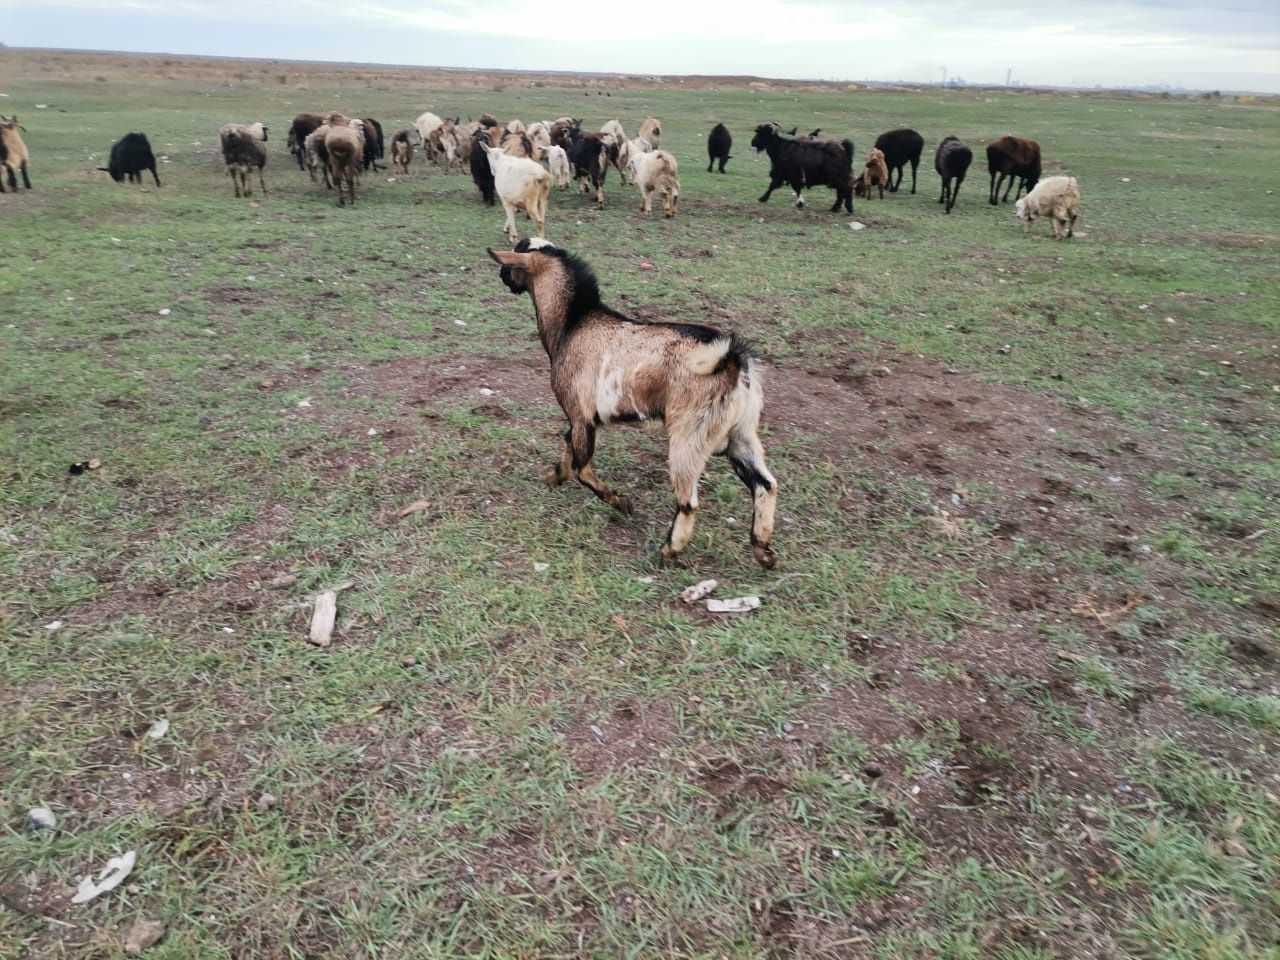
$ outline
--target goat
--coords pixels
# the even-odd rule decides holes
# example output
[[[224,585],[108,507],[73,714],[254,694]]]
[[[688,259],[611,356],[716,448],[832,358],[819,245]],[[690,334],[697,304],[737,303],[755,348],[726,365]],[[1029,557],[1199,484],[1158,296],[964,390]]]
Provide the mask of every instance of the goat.
[[[299,113],[293,120],[287,136],[287,144],[289,152],[295,156],[300,170],[306,169],[305,156],[306,158],[305,144],[307,137],[318,127],[323,124],[324,120],[320,115],[308,113]]]
[[[677,506],[662,552],[663,558],[675,562],[691,538],[698,507],[698,483],[711,455],[725,455],[754,498],[754,515],[750,540],[756,560],[768,570],[777,562],[771,546],[778,485],[767,467],[758,431],[763,402],[761,366],[746,341],[705,325],[631,319],[603,305],[592,269],[585,262],[545,241],[522,239],[512,252],[487,251],[501,267],[500,279],[515,296],[528,291],[534,305],[540,339],[550,359],[552,389],[568,421],[563,456],[544,478],[553,487],[574,477],[612,508],[629,515],[633,509],[630,498],[613,490],[596,475],[592,465],[597,428],[616,422],[663,420],[669,437],[669,469]]]
[[[268,192],[265,186],[264,169],[267,158],[267,151],[265,146],[266,128],[259,130],[260,124],[249,125],[227,124],[220,129],[220,137],[224,162],[228,173],[232,180],[236,198],[252,196],[251,175],[252,168],[257,167],[263,195]]]
[[[712,170],[713,166],[718,159],[720,173],[724,174],[726,162],[731,159],[730,152],[732,145],[732,138],[730,133],[723,123],[717,123],[709,135],[707,143],[709,159],[707,170],[709,174]]]
[[[661,143],[661,131],[659,121],[653,117],[649,117],[641,124],[637,137],[646,140],[655,150],[660,149]]]
[[[304,151],[308,171],[313,183],[320,183],[321,177],[326,188],[332,187],[329,175],[329,157],[325,144],[325,140],[330,130],[328,123],[323,123],[305,138],[304,145]],[[317,178],[317,171],[321,173]]]
[[[480,142],[492,171],[495,191],[502,203],[506,214],[505,230],[513,243],[518,235],[515,225],[514,213],[521,210],[533,221],[539,238],[545,234],[545,221],[551,185],[551,174],[538,163],[526,157],[513,156],[502,149]]]
[[[346,184],[351,204],[355,203],[354,185],[360,171],[360,164],[364,151],[365,137],[363,121],[356,119],[349,119],[335,112],[328,116],[329,129],[324,139],[324,147],[328,155],[328,170],[338,194],[338,206],[345,206],[342,184]]]
[[[29,190],[31,186],[28,173],[29,153],[19,131],[24,130],[19,123],[16,115],[9,118],[0,117],[0,174],[7,173],[8,185],[15,193],[17,189],[16,170],[21,172],[24,186]],[[4,185],[0,181],[0,193],[4,192]]]
[[[433,136],[443,122],[440,117],[431,112],[427,111],[418,116],[414,122],[414,128],[418,131],[421,144],[426,155],[433,164],[438,161],[432,146]]]
[[[497,146],[493,139],[501,135],[501,128],[495,125],[491,127],[479,126],[472,135],[470,143],[469,165],[473,181],[480,191],[485,204],[489,206],[494,205],[496,198],[493,173],[486,152],[482,147]]]
[[[534,149],[535,159],[542,159],[547,147],[551,146],[549,123],[538,121],[529,125],[526,131],[527,136]]]
[[[554,120],[549,129],[550,143],[560,146],[568,153],[574,140],[581,132],[581,120],[565,116]]]
[[[1031,231],[1035,219],[1039,216],[1049,216],[1051,224],[1052,234],[1055,239],[1065,239],[1073,236],[1075,223],[1079,216],[1081,199],[1078,182],[1073,176],[1053,176],[1040,181],[1024,198],[1015,201],[1015,217],[1025,221],[1027,234]]]
[[[758,125],[751,144],[758,152],[767,151],[771,159],[770,186],[759,199],[760,203],[767,202],[772,192],[784,183],[789,183],[795,194],[795,204],[799,209],[805,205],[801,190],[809,186],[829,185],[836,191],[836,200],[831,209],[835,213],[843,204],[847,212],[852,212],[853,179],[852,172],[852,160],[855,148],[850,138],[838,142],[788,138],[782,135],[776,122]]]
[[[606,148],[603,138],[600,134],[578,132],[566,152],[582,192],[594,189],[597,208],[603,207],[604,203],[602,154]]]
[[[362,159],[362,166],[364,171],[386,169],[377,165],[376,160],[385,156],[383,141],[382,125],[375,119],[371,118],[362,118],[365,137]]]
[[[1015,202],[1024,190],[1030,191],[1037,185],[1041,172],[1041,154],[1039,144],[1033,140],[1006,135],[990,143],[986,149],[990,181],[989,203],[997,206],[1000,186],[1007,175],[1009,179],[1002,202],[1008,202],[1010,191],[1013,187],[1015,179],[1019,180]]]
[[[397,175],[407,175],[413,156],[412,134],[407,128],[394,134],[391,142],[393,163],[392,168]]]
[[[127,134],[111,147],[108,166],[96,168],[108,172],[115,182],[120,183],[127,177],[130,182],[140,183],[142,171],[149,170],[152,174],[157,187],[161,186],[156,167],[156,161],[148,140],[145,134],[132,132]]]
[[[872,186],[878,188],[880,198],[883,199],[885,186],[888,185],[890,176],[883,151],[878,148],[873,148],[870,152],[866,164],[855,182],[854,189],[855,195],[870,199]]]
[[[680,187],[677,174],[678,168],[676,158],[666,151],[659,150],[645,153],[634,153],[630,160],[633,183],[639,186],[642,194],[641,213],[652,214],[652,196],[657,193],[662,204],[664,216],[670,218],[675,216]]]
[[[572,179],[570,166],[566,152],[559,146],[551,145],[546,148],[546,156],[549,168],[553,181],[553,185],[562,189],[569,187]]]
[[[959,191],[972,160],[972,150],[953,136],[948,136],[939,143],[935,157],[935,168],[942,179],[942,190],[938,203],[945,203],[944,213],[949,214],[958,196]]]
[[[624,183],[634,183],[634,178],[631,174],[633,167],[633,158],[640,154],[649,152],[653,150],[652,145],[642,138],[638,137],[632,140],[622,142],[618,148],[618,162],[620,166],[620,172]]]
[[[532,159],[534,152],[533,146],[524,132],[522,124],[521,129],[517,130],[507,128],[500,141],[500,146],[502,150],[512,156],[521,158]]]
[[[916,193],[916,176],[924,145],[924,138],[915,130],[908,128],[898,128],[881,134],[876,140],[874,146],[883,152],[886,165],[890,174],[896,171],[897,179],[888,184],[890,192],[897,192],[901,183],[905,164],[910,163],[912,174],[911,194]]]

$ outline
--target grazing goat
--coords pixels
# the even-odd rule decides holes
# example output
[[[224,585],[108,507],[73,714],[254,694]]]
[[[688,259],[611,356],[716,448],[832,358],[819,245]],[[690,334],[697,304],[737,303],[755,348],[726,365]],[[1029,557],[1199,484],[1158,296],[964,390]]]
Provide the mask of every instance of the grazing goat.
[[[888,184],[890,192],[897,192],[901,183],[905,164],[910,163],[912,174],[911,194],[916,194],[916,176],[924,145],[924,138],[915,130],[908,128],[898,128],[881,134],[876,140],[874,146],[883,152],[887,168],[891,174],[896,171],[897,179]]]
[[[646,140],[652,147],[655,151],[661,147],[661,133],[659,121],[653,117],[649,117],[641,124],[637,137]]]
[[[855,147],[849,138],[839,142],[789,138],[781,134],[776,122],[758,125],[751,144],[758,152],[767,151],[771,160],[770,185],[758,202],[767,202],[772,192],[784,183],[789,183],[795,194],[795,205],[801,209],[804,204],[802,189],[811,186],[829,185],[836,191],[836,200],[831,209],[835,213],[843,204],[847,212],[852,212],[853,181],[852,163]]]
[[[709,135],[707,143],[709,159],[707,170],[708,174],[712,171],[713,166],[718,160],[720,173],[725,173],[725,164],[731,157],[732,138],[730,133],[723,123],[717,123]]]
[[[325,121],[320,115],[309,113],[299,113],[293,120],[287,136],[287,144],[289,152],[295,156],[300,170],[306,168],[306,156],[305,143],[308,136]]]
[[[392,139],[392,170],[398,175],[407,175],[413,157],[413,150],[412,135],[410,130],[406,129],[397,132]]]
[[[989,203],[997,206],[1000,186],[1006,176],[1010,179],[1002,201],[1007,203],[1016,178],[1018,185],[1015,202],[1024,190],[1030,191],[1037,185],[1041,172],[1041,154],[1039,144],[1033,140],[1006,135],[992,142],[986,149],[990,181]]]
[[[942,179],[942,190],[938,203],[945,203],[944,213],[949,214],[958,196],[959,191],[972,160],[972,150],[954,136],[948,136],[939,144],[935,157],[935,168]]]
[[[863,169],[855,182],[854,188],[856,196],[870,198],[872,188],[876,187],[879,192],[879,197],[883,199],[885,186],[888,185],[890,175],[886,162],[884,152],[878,148],[873,148],[869,153],[868,159]]]
[[[32,189],[28,174],[29,154],[26,146],[19,132],[21,128],[16,115],[9,118],[0,117],[0,176],[7,174],[8,185],[15,193],[17,189],[16,171],[21,171],[24,187]],[[3,182],[0,182],[0,193],[4,192]]]
[[[493,172],[490,165],[485,148],[495,146],[494,139],[501,135],[501,128],[495,125],[491,127],[479,126],[473,133],[470,143],[469,165],[473,181],[480,191],[485,204],[491,206],[495,204],[496,198]]]
[[[249,125],[227,124],[220,129],[220,137],[224,162],[228,173],[232,180],[236,198],[252,196],[251,173],[253,168],[257,168],[263,195],[268,192],[265,186],[264,169],[267,158],[267,151],[265,146],[266,128],[259,130],[260,124]]]
[[[1052,234],[1055,239],[1065,239],[1073,236],[1075,223],[1080,213],[1081,196],[1076,178],[1068,176],[1053,176],[1040,181],[1025,197],[1017,200],[1015,204],[1016,217],[1025,221],[1027,234],[1031,231],[1033,223],[1038,216],[1046,216],[1050,218]]]
[[[676,157],[665,151],[658,150],[650,152],[633,154],[630,160],[632,182],[639,186],[642,194],[641,212],[652,215],[652,197],[656,191],[660,199],[665,217],[670,218],[675,217],[680,186],[677,174],[678,168]]]
[[[545,221],[551,185],[551,174],[538,163],[526,157],[513,156],[502,149],[492,147],[481,141],[481,147],[491,167],[495,192],[502,203],[506,214],[505,230],[513,243],[518,235],[515,225],[515,211],[523,211],[534,224],[539,237],[545,236]]]
[[[382,126],[375,118],[362,118],[365,137],[362,159],[362,166],[364,171],[386,169],[383,167],[379,167],[375,160],[385,157]]]
[[[127,177],[130,182],[140,183],[142,172],[148,170],[152,173],[156,187],[161,186],[156,167],[156,161],[146,134],[130,132],[123,137],[112,146],[107,167],[96,168],[108,172],[115,182],[120,183]]]
[[[421,144],[426,155],[432,163],[438,162],[433,146],[434,135],[444,121],[440,117],[431,112],[427,111],[418,116],[413,125],[418,132]]]
[[[324,139],[324,148],[328,155],[328,171],[338,194],[338,206],[345,206],[342,184],[346,184],[351,204],[355,203],[354,184],[359,175],[361,159],[364,152],[365,135],[363,120],[349,119],[335,112],[327,117],[329,130]]]
[[[567,155],[563,148],[551,144],[545,149],[549,170],[552,176],[554,186],[564,189],[569,187],[572,179],[570,166]]]
[[[529,293],[533,301],[540,338],[550,360],[552,389],[569,422],[563,456],[544,478],[553,487],[574,477],[610,507],[631,514],[631,499],[614,491],[596,475],[592,465],[597,429],[613,422],[663,420],[669,437],[669,471],[678,506],[661,553],[665,559],[676,560],[691,538],[698,506],[698,482],[711,456],[724,454],[755,500],[751,542],[755,559],[766,569],[777,563],[771,545],[778,484],[766,466],[758,429],[763,403],[760,363],[740,338],[700,324],[652,322],[629,318],[602,304],[596,279],[587,263],[544,241],[521,239],[513,252],[488,252],[501,265],[500,278],[513,294]]]

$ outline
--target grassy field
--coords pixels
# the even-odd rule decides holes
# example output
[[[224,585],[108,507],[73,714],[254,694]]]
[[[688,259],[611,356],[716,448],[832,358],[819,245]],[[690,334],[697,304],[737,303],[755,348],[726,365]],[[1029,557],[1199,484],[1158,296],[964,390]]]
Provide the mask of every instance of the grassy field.
[[[1275,106],[988,92],[582,86],[373,73],[163,61],[67,60],[10,53],[2,108],[26,126],[34,190],[0,196],[0,451],[4,459],[0,529],[0,957],[111,957],[140,917],[166,925],[155,958],[1152,958],[1233,960],[1280,956],[1280,235],[1280,111]],[[294,113],[332,108],[381,119],[389,135],[420,112],[623,121],[658,115],[682,173],[680,217],[647,219],[611,175],[602,212],[574,192],[554,193],[547,233],[594,264],[607,302],[636,315],[714,323],[750,336],[768,359],[765,444],[781,489],[777,570],[762,573],[750,556],[748,496],[723,463],[712,464],[685,570],[656,559],[672,508],[661,439],[621,428],[600,438],[597,469],[637,501],[633,519],[615,516],[580,487],[541,485],[563,431],[528,302],[505,291],[484,248],[503,244],[501,211],[484,207],[465,175],[366,176],[349,210],[295,168],[282,141]],[[798,212],[782,193],[759,205],[769,166],[748,148],[752,126],[766,119],[854,138],[861,156],[881,130],[908,123],[927,137],[919,188],[831,215],[825,188]],[[1079,176],[1085,205],[1081,236],[1058,244],[986,204],[986,165],[978,161],[951,217],[940,214],[931,150],[946,133],[981,144],[1008,131],[1040,140],[1049,170]],[[215,149],[218,124],[259,119],[272,126],[267,197],[236,201]],[[129,130],[148,133],[164,187],[117,185],[93,169]],[[710,575],[725,596],[760,594],[758,612],[719,618],[679,602],[680,589]],[[130,848],[139,862],[126,884],[86,905],[69,903],[78,880]],[[305,641],[313,598],[342,586],[334,645],[318,650]],[[705,174],[704,135],[720,119],[736,137],[727,175]],[[58,815],[56,830],[29,831],[24,812],[42,802]]]

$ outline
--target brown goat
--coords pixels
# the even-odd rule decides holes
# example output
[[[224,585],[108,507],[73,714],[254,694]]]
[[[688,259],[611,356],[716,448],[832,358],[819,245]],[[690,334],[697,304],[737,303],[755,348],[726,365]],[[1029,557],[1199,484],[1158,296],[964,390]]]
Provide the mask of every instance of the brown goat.
[[[15,193],[17,190],[16,170],[21,172],[24,185],[27,189],[32,189],[28,173],[29,153],[19,132],[21,128],[16,115],[10,118],[0,117],[0,179],[7,174],[8,185]],[[0,180],[0,192],[4,192],[2,178]]]
[[[661,555],[674,561],[690,540],[698,507],[697,485],[711,455],[725,455],[754,498],[751,543],[756,560],[767,569],[777,563],[771,544],[778,485],[766,466],[758,429],[763,403],[760,363],[741,339],[703,325],[644,321],[627,317],[601,304],[596,278],[585,262],[543,240],[525,238],[510,252],[488,252],[501,266],[501,280],[515,295],[528,292],[533,300],[540,338],[550,359],[552,389],[569,422],[562,458],[544,478],[552,487],[574,477],[608,505],[629,515],[632,502],[600,480],[591,464],[598,427],[614,422],[663,420],[669,437],[669,470],[678,505]]]
[[[413,156],[413,147],[410,130],[401,130],[394,135],[391,146],[393,162],[392,166],[393,172],[399,175],[407,175]]]
[[[870,198],[871,187],[877,187],[879,191],[879,198],[883,199],[885,187],[889,185],[889,172],[883,151],[874,147],[870,152],[864,168],[855,182],[854,190],[856,196]]]
[[[336,112],[329,115],[329,130],[324,140],[324,146],[328,154],[330,176],[337,189],[339,206],[345,205],[342,189],[346,183],[351,204],[355,204],[354,184],[359,175],[364,147],[363,123],[359,120],[349,120]],[[343,123],[334,123],[340,119]]]

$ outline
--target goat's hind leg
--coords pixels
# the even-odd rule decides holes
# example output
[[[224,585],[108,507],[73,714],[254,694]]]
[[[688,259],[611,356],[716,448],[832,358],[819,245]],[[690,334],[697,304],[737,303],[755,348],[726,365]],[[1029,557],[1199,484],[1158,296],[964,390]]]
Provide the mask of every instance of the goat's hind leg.
[[[709,451],[696,445],[700,438],[683,438],[678,441],[673,435],[670,456],[671,481],[677,504],[666,543],[662,546],[661,553],[664,560],[675,561],[691,539],[697,512],[699,508],[697,486],[709,458]]]
[[[725,454],[735,472],[752,494],[754,505],[753,525],[750,540],[755,558],[766,569],[772,569],[776,563],[776,556],[771,547],[777,496],[777,482],[765,464],[763,445],[755,431],[749,434],[739,430],[732,434]]]

